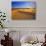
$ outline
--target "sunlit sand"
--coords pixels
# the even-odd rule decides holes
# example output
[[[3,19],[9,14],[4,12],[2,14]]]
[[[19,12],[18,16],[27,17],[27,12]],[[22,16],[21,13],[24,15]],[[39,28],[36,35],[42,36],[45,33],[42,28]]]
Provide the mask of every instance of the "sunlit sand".
[[[27,8],[23,9],[15,9],[17,8],[14,9],[13,7],[12,12],[12,18],[13,20],[17,19],[15,20],[20,19],[33,19],[34,15],[35,17],[35,11],[36,13],[35,9],[28,8],[26,9]]]

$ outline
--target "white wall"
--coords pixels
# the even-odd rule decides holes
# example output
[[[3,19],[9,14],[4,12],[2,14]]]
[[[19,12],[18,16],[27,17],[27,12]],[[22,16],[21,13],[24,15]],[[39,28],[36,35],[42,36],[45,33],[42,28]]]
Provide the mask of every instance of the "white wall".
[[[11,19],[11,2],[12,0],[0,0],[0,10],[5,11],[8,19],[7,19],[8,20],[6,25],[6,27],[46,27],[46,5],[45,5],[46,4],[46,0],[29,0],[29,1],[36,1],[37,4],[37,14],[36,14],[36,20],[15,20],[15,21],[14,20],[12,21],[12,19]],[[23,0],[20,0],[20,1],[23,1]],[[17,0],[14,0],[17,1]],[[27,1],[25,0],[25,1]],[[18,0],[19,1],[19,0]]]
[[[21,36],[25,35],[25,34],[29,34],[32,33],[32,31],[36,33],[39,32],[41,33],[41,31],[43,31],[42,33],[46,33],[46,5],[45,4],[46,4],[46,0],[30,0],[30,1],[36,1],[37,4],[37,15],[36,15],[36,20],[15,20],[15,21],[13,21],[11,20],[11,0],[0,0],[0,10],[2,10],[3,12],[6,12],[6,15],[7,15],[7,20],[8,20],[6,24],[6,27],[13,27],[13,28],[8,28],[8,29],[11,29],[12,32],[14,30],[14,31],[21,31],[19,32],[20,33],[20,36],[19,36],[19,34],[16,33],[14,33],[15,35],[16,36],[15,41],[16,39],[18,40],[18,37],[20,37],[21,38]],[[18,43],[16,44],[17,46],[21,43]],[[3,31],[0,29],[0,31]],[[23,26],[24,28],[22,28]],[[19,28],[19,27],[21,27]],[[17,44],[19,44],[17,45]],[[16,0],[17,1],[17,0]],[[18,0],[19,1],[19,0]],[[22,1],[22,0],[21,1]],[[26,27],[27,27],[27,28]],[[31,27],[31,28],[30,28]],[[41,27],[41,28],[40,28]],[[45,27],[45,28],[44,27]],[[4,31],[4,30],[3,30]],[[36,31],[36,32],[35,32]],[[13,36],[13,35],[12,35]]]

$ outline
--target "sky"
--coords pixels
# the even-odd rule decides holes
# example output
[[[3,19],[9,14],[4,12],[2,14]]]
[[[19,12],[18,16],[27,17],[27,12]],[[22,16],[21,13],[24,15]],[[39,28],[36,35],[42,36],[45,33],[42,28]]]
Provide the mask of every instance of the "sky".
[[[24,1],[12,1],[12,8],[35,8],[36,6],[36,2],[30,2],[26,1],[28,2]]]
[[[32,1],[30,0],[11,0],[14,1]]]

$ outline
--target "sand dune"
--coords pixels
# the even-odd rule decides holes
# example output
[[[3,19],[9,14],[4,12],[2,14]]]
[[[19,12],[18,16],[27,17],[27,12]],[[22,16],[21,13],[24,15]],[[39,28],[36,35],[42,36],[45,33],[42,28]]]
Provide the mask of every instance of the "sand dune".
[[[33,17],[35,14],[35,10],[33,9],[12,9],[12,17],[13,21],[15,19],[33,19]]]

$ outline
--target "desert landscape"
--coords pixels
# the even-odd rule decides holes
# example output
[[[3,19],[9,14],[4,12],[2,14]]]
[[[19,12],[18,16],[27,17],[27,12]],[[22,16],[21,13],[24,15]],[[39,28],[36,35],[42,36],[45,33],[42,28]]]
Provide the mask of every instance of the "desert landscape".
[[[35,19],[35,17],[36,9],[30,8],[12,8],[12,19],[15,20],[24,20],[31,19]]]

